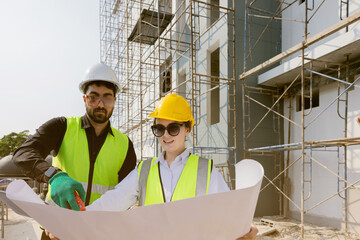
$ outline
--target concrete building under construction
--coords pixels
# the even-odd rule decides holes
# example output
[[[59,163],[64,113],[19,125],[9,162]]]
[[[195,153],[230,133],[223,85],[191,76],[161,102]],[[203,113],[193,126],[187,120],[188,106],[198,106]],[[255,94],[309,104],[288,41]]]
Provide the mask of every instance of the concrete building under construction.
[[[256,159],[265,167],[265,177],[256,212],[256,216],[273,215],[284,215],[304,221],[336,227],[345,231],[360,233],[360,193],[359,189],[360,175],[358,160],[359,145],[360,81],[360,5],[356,1],[294,0],[227,0],[186,0],[182,1],[162,0],[100,0],[100,20],[101,60],[112,67],[117,73],[122,86],[111,123],[132,139],[139,161],[157,155],[161,150],[151,132],[152,119],[147,118],[160,98],[171,92],[175,92],[185,97],[191,105],[196,124],[187,142],[192,151],[204,157],[212,158],[230,187],[234,188],[234,164],[246,158]]]

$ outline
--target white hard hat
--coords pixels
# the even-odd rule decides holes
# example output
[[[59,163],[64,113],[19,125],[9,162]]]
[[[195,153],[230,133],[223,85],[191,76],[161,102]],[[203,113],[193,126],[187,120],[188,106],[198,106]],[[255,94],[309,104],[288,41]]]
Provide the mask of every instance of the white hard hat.
[[[114,84],[117,88],[116,94],[119,92],[121,87],[117,77],[114,71],[108,66],[102,63],[97,63],[97,64],[90,66],[85,72],[83,79],[79,85],[79,88],[82,93],[85,94],[84,89],[87,84],[94,81],[103,81],[108,82]]]

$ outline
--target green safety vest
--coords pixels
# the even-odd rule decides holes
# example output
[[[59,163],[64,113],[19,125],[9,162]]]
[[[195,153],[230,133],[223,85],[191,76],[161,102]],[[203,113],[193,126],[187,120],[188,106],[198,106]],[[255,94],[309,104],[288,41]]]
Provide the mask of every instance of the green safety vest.
[[[56,157],[53,157],[52,165],[61,169],[62,171],[67,172],[70,177],[82,183],[85,190],[87,190],[90,165],[88,143],[85,129],[81,129],[81,117],[71,117],[67,119],[67,129],[58,153]],[[126,157],[129,143],[128,137],[112,127],[111,128],[114,136],[109,133],[95,161],[90,201],[89,205],[107,191],[114,188],[118,183],[118,173],[122,166]],[[50,187],[46,198],[50,199],[51,188]]]
[[[174,201],[208,194],[208,191],[212,166],[212,160],[205,159],[195,155],[191,154],[188,159],[180,176],[172,196],[171,201]],[[154,164],[157,158],[150,160],[142,161],[138,167],[139,189],[139,206],[163,203],[165,202],[165,197],[163,191],[162,183],[160,178],[159,163]]]

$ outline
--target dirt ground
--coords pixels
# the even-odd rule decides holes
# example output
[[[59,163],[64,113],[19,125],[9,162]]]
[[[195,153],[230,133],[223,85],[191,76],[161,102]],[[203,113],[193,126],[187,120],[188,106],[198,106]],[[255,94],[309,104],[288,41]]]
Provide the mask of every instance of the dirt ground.
[[[270,216],[268,217],[258,218],[254,219],[254,224],[258,227],[259,231],[257,238],[259,240],[281,239],[285,239],[292,240],[301,239],[301,231],[300,222],[295,220],[286,218],[279,216]],[[320,227],[315,225],[309,224],[305,224],[304,231],[304,239],[315,240],[321,239],[332,240],[360,240],[360,235],[349,233],[342,232],[338,230],[332,228],[326,227]]]

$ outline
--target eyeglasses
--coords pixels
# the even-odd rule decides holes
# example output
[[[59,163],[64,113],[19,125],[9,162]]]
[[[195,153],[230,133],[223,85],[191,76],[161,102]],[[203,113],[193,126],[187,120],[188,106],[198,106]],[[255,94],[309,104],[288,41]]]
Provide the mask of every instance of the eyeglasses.
[[[99,104],[100,100],[102,101],[104,105],[111,106],[114,102],[115,98],[113,97],[108,96],[104,97],[95,96],[91,95],[86,95],[86,97],[90,104],[95,105]]]
[[[151,126],[152,131],[153,133],[156,137],[160,137],[164,135],[166,129],[169,134],[169,135],[173,136],[177,136],[180,132],[180,131],[181,126],[186,125],[183,123],[171,123],[167,126],[166,127],[160,124],[158,124]]]

